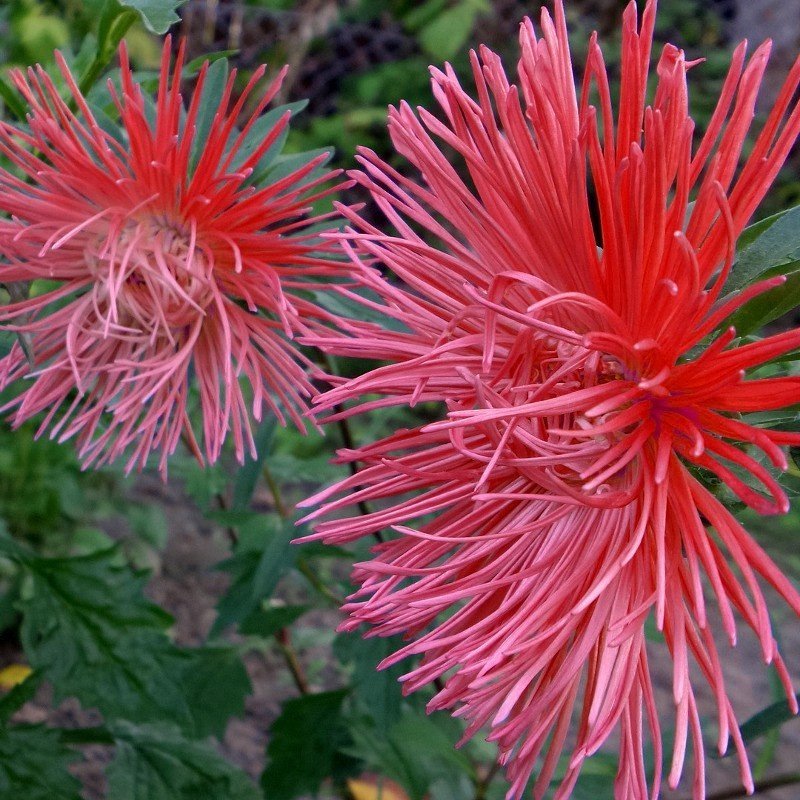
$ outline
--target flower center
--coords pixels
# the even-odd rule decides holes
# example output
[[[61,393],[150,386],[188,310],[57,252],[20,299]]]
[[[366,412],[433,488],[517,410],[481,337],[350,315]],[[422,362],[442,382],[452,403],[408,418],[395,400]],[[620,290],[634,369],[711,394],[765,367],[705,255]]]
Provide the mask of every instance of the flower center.
[[[150,331],[162,327],[168,334],[194,324],[205,315],[215,296],[212,264],[193,236],[172,225],[151,218],[143,221],[126,223],[120,230],[109,229],[96,248],[87,252],[87,264],[96,277],[95,292],[99,308],[107,307],[109,321]]]

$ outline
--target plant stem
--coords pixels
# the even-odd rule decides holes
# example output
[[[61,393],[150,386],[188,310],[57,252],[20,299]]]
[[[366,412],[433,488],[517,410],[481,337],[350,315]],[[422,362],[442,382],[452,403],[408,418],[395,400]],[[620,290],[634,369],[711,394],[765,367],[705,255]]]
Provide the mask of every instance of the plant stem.
[[[288,628],[282,628],[273,635],[283,655],[296,687],[302,696],[310,693],[309,684],[297,654],[292,645],[290,632]],[[291,511],[284,501],[278,484],[265,461],[262,467],[262,474],[272,496],[276,512],[283,519],[288,521],[291,517]]]
[[[290,633],[287,628],[283,628],[275,633],[274,637],[283,655],[296,687],[302,696],[308,695],[310,691],[309,685],[301,664],[291,642]]]
[[[301,558],[298,562],[298,569],[307,579],[317,591],[328,599],[335,605],[340,607],[345,604],[346,600],[338,596],[328,587],[320,579],[308,563],[308,562]]]
[[[500,764],[496,759],[491,765],[484,776],[484,777],[478,780],[475,786],[475,791],[474,800],[485,800],[488,789],[492,781],[499,771],[500,769]]]
[[[272,496],[276,512],[285,520],[290,518],[291,514],[283,499],[278,485],[265,460],[262,469],[262,474]]]
[[[334,408],[334,413],[338,415],[337,426],[339,430],[343,445],[347,449],[352,451],[356,449],[355,441],[350,424],[349,418],[341,416],[345,410],[343,405],[337,404]],[[335,359],[327,353],[322,353],[324,368],[332,375],[337,374],[338,370],[336,364]],[[363,500],[359,500],[357,506],[361,515],[366,516],[371,513],[368,504]],[[355,477],[358,471],[358,466],[356,461],[350,459],[348,466],[351,476]],[[379,543],[383,543],[384,539],[380,531],[374,531],[373,536]]]

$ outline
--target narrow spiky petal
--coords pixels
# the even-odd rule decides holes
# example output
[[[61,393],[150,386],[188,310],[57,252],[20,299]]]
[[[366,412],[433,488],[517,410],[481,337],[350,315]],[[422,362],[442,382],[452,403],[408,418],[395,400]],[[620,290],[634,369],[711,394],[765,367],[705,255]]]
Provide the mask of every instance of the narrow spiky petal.
[[[677,785],[690,743],[694,753],[694,797],[704,798],[704,760],[695,682],[707,681],[715,699],[721,751],[732,741],[739,754],[742,782],[752,791],[752,778],[706,610],[710,601],[718,605],[723,632],[734,645],[741,622],[757,633],[764,660],[775,664],[794,708],[794,694],[771,627],[761,585],[767,582],[799,613],[799,594],[725,507],[698,479],[699,470],[712,475],[761,513],[785,513],[789,502],[769,467],[786,468],[782,446],[799,440],[797,435],[754,428],[740,414],[790,405],[800,400],[800,378],[752,376],[757,367],[800,346],[798,329],[746,345],[729,329],[708,340],[735,308],[781,281],[772,279],[723,299],[737,240],[800,133],[797,62],[743,167],[739,164],[770,46],[762,45],[748,60],[739,46],[706,135],[696,147],[688,109],[687,62],[681,50],[667,44],[658,60],[656,94],[646,102],[656,5],[648,1],[639,22],[633,2],[624,13],[621,80],[616,116],[600,46],[592,37],[582,86],[575,90],[563,6],[556,1],[554,17],[542,12],[540,38],[529,19],[521,26],[518,82],[512,85],[491,50],[471,54],[476,97],[469,97],[451,68],[433,71],[433,90],[442,115],[402,105],[389,111],[389,128],[395,148],[422,176],[415,182],[364,149],[355,176],[388,220],[385,232],[348,209],[349,229],[339,236],[362,290],[342,289],[393,324],[341,321],[339,334],[309,339],[330,352],[389,362],[326,392],[316,407],[334,418],[383,406],[438,401],[446,411],[437,421],[339,455],[362,465],[358,474],[308,499],[317,539],[342,544],[387,528],[399,534],[373,548],[374,559],[356,565],[345,630],[367,623],[377,635],[403,634],[409,642],[383,665],[417,654],[422,659],[403,679],[407,692],[443,679],[429,709],[450,709],[468,722],[467,737],[488,728],[517,799],[533,775],[535,798],[543,797],[566,750],[556,798],[569,798],[583,764],[615,730],[620,752],[615,796],[621,800],[657,797],[662,774]],[[672,657],[676,733],[672,753],[664,754],[643,626],[653,617]],[[648,733],[653,742],[655,773],[646,773],[643,746]],[[365,516],[342,515],[364,500],[373,504]],[[453,167],[442,150],[458,154],[461,168]]]
[[[315,174],[325,155],[264,186],[252,183],[253,171],[286,132],[289,111],[257,141],[252,128],[280,88],[285,70],[260,91],[264,67],[257,71],[237,100],[232,101],[235,73],[229,76],[217,109],[200,108],[210,64],[203,65],[187,110],[179,88],[184,61],[183,46],[171,67],[169,40],[163,50],[158,91],[154,106],[133,78],[124,46],[120,50],[121,86],[108,85],[120,118],[123,141],[106,131],[81,94],[63,59],[57,54],[61,75],[71,92],[75,111],[61,98],[52,78],[40,66],[11,76],[30,109],[27,129],[0,122],[0,149],[15,169],[0,169],[0,227],[0,283],[32,282],[31,299],[0,307],[0,321],[30,341],[31,363],[18,343],[0,363],[0,386],[24,379],[6,407],[14,425],[44,413],[39,431],[61,439],[75,438],[85,467],[125,457],[128,469],[144,465],[150,452],[159,451],[162,471],[183,434],[200,457],[215,462],[230,434],[239,460],[254,449],[251,423],[265,411],[304,427],[303,413],[312,393],[307,361],[290,340],[327,316],[295,290],[309,277],[331,276],[342,270],[321,255],[332,248],[306,229],[321,220],[308,214],[314,200],[333,190],[322,185],[336,173]],[[191,384],[198,385],[203,440],[199,445],[187,409]],[[235,124],[250,100],[254,107],[239,132]]]

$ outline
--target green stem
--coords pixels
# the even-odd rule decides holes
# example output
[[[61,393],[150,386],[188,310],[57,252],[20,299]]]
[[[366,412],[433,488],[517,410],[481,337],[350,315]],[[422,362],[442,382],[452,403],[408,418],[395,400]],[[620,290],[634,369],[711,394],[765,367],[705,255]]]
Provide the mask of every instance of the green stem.
[[[279,486],[265,461],[262,470],[262,474],[272,496],[276,512],[284,519],[289,519],[291,514],[282,497]]]
[[[301,695],[308,695],[310,691],[309,684],[298,656],[292,645],[290,630],[286,628],[282,628],[273,635],[283,655],[296,687]],[[278,484],[265,461],[262,468],[262,474],[272,496],[276,511],[282,519],[287,520],[291,519],[291,510],[284,501]]]
[[[102,43],[95,57],[79,81],[80,94],[85,95],[92,87],[108,65],[116,53],[119,44],[138,17],[137,11],[129,9],[121,12],[114,20],[108,33],[106,41]]]
[[[306,560],[301,558],[298,562],[298,569],[307,579],[312,586],[322,595],[328,599],[338,608],[345,604],[345,599],[337,595],[327,586],[323,582],[310,566]]]

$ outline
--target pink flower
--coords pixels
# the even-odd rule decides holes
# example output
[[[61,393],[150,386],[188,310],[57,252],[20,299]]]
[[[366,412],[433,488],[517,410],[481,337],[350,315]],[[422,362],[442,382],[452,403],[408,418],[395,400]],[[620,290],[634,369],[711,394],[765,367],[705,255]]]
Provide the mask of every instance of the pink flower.
[[[75,436],[85,466],[110,461],[126,453],[128,469],[144,465],[150,452],[159,450],[162,472],[182,433],[200,458],[216,461],[229,431],[239,459],[254,449],[250,416],[260,420],[264,406],[284,423],[284,414],[299,426],[312,388],[306,374],[307,362],[288,340],[312,328],[322,312],[295,291],[308,285],[306,278],[334,275],[341,268],[320,257],[319,239],[307,227],[321,219],[307,215],[312,202],[333,190],[319,187],[335,173],[317,176],[324,154],[284,176],[259,184],[265,154],[285,135],[289,111],[256,140],[258,117],[279,90],[284,71],[261,93],[240,132],[234,127],[256,91],[266,68],[257,70],[237,100],[232,99],[235,75],[229,77],[220,96],[204,95],[210,65],[203,65],[188,109],[184,109],[180,89],[183,47],[170,71],[170,41],[163,48],[158,95],[154,106],[134,81],[124,47],[120,50],[121,92],[109,87],[121,119],[123,141],[108,132],[83,97],[59,53],[57,61],[78,113],[62,100],[50,76],[41,67],[11,76],[30,107],[29,129],[0,124],[0,149],[16,169],[0,171],[0,210],[10,217],[0,222],[1,283],[41,281],[29,299],[0,308],[0,320],[29,340],[31,362],[17,343],[0,364],[2,386],[24,378],[10,404],[14,425],[45,412],[39,431],[63,440]],[[193,381],[199,387],[203,448],[197,444],[188,409]]]
[[[401,534],[373,548],[374,559],[356,565],[346,631],[366,622],[377,636],[404,634],[410,643],[383,663],[383,667],[415,654],[423,658],[403,679],[408,693],[443,678],[429,710],[449,708],[468,722],[466,738],[487,727],[511,782],[509,797],[519,797],[535,772],[535,797],[543,797],[565,750],[566,769],[555,797],[569,798],[583,762],[615,732],[620,745],[616,798],[657,797],[662,774],[662,740],[648,661],[645,620],[652,615],[672,658],[676,734],[668,780],[673,788],[680,780],[688,738],[694,751],[694,797],[704,797],[704,759],[695,681],[707,681],[716,701],[720,752],[734,739],[745,787],[753,783],[709,618],[709,598],[731,645],[737,641],[737,617],[757,634],[765,661],[773,663],[796,710],[791,684],[774,639],[759,576],[800,613],[799,593],[698,476],[698,469],[714,474],[748,505],[763,513],[787,512],[787,497],[757,454],[785,469],[783,445],[800,442],[799,435],[755,428],[742,415],[786,406],[800,401],[800,378],[753,376],[758,367],[800,345],[799,329],[746,344],[730,328],[708,340],[734,309],[782,280],[769,279],[722,300],[737,241],[800,132],[800,108],[791,101],[800,81],[800,61],[795,65],[743,168],[738,165],[770,47],[765,43],[745,62],[745,44],[738,48],[707,133],[694,148],[683,52],[668,44],[660,56],[654,100],[645,105],[656,2],[647,3],[639,28],[634,3],[625,11],[619,111],[615,119],[601,49],[592,37],[583,83],[576,95],[563,8],[557,1],[554,19],[542,12],[540,39],[528,19],[522,24],[518,85],[510,85],[497,56],[485,48],[472,58],[477,100],[465,93],[451,69],[433,70],[433,91],[445,118],[404,106],[390,111],[389,126],[394,146],[423,176],[417,183],[364,150],[356,177],[388,220],[385,231],[347,210],[352,227],[340,237],[363,289],[343,291],[393,324],[341,323],[341,334],[310,339],[331,352],[390,362],[325,393],[319,410],[350,402],[349,415],[389,405],[445,404],[447,418],[341,454],[342,460],[363,462],[360,472],[305,502],[324,505],[307,518],[332,517],[316,525],[315,538],[343,544],[388,528]],[[652,738],[656,767],[649,776],[642,753],[644,736]],[[370,514],[342,517],[341,511],[363,502],[375,503]],[[440,147],[458,154],[463,170],[455,170]],[[385,280],[377,267],[389,268],[400,282]]]

